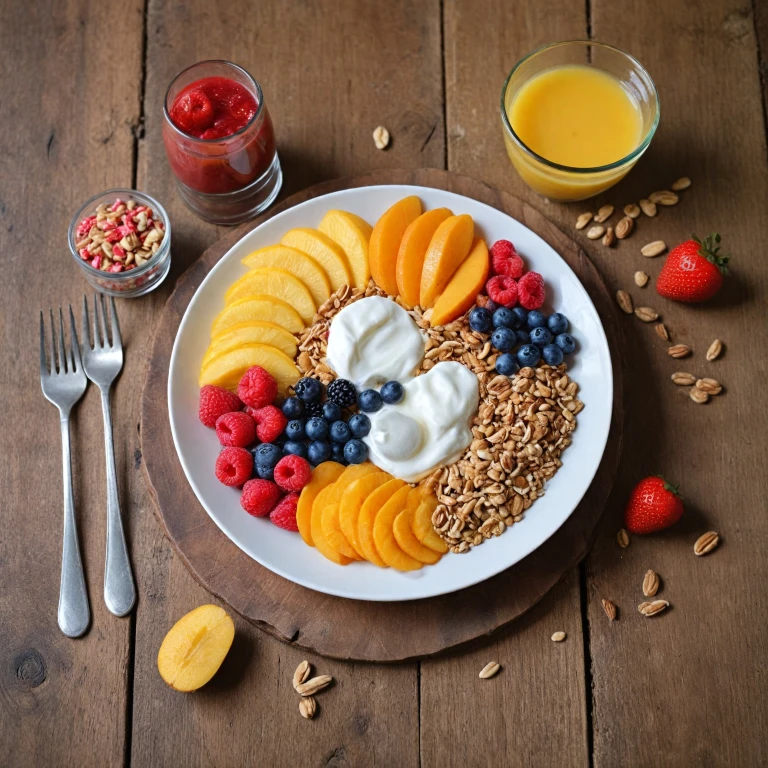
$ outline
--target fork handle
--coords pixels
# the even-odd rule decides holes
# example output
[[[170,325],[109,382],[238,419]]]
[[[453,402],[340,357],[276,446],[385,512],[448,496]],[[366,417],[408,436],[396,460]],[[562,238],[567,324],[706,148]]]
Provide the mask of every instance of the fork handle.
[[[90,621],[90,610],[78,540],[75,513],[72,479],[69,421],[68,416],[62,415],[60,421],[61,429],[63,464],[64,525],[60,587],[58,610],[58,623],[61,630],[68,637],[80,637],[86,630]]]
[[[107,501],[107,530],[104,593],[104,600],[110,612],[117,616],[124,616],[130,612],[135,604],[136,592],[122,524],[116,474],[109,391],[108,386],[100,389],[103,415],[106,459]]]

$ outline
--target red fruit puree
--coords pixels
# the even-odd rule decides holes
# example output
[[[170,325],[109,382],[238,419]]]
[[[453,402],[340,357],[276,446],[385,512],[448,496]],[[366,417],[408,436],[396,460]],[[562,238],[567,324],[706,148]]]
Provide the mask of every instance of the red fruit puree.
[[[272,123],[265,106],[256,121],[252,124],[259,108],[256,97],[240,83],[228,78],[215,76],[203,78],[188,85],[175,96],[168,110],[171,121],[185,136],[180,136],[168,128],[163,132],[170,163],[178,179],[193,190],[209,194],[218,194],[232,192],[242,189],[264,173],[269,167],[275,157],[275,144]]]

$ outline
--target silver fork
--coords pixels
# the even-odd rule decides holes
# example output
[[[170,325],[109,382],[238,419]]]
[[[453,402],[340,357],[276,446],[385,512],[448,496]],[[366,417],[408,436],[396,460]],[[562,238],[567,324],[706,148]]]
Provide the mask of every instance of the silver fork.
[[[87,380],[81,364],[80,353],[73,314],[70,305],[71,346],[65,348],[63,313],[59,307],[59,323],[58,342],[53,310],[50,310],[51,337],[50,342],[50,367],[46,362],[44,313],[40,312],[40,376],[43,395],[59,409],[62,444],[64,507],[64,523],[58,618],[59,627],[66,636],[78,637],[85,632],[90,621],[90,610],[78,540],[72,483],[69,418],[72,407],[80,400],[87,386]]]
[[[135,602],[136,592],[122,524],[116,474],[110,404],[110,387],[123,367],[123,350],[114,299],[110,297],[110,333],[107,335],[107,321],[104,297],[96,294],[94,298],[93,345],[89,333],[88,299],[84,296],[82,321],[84,338],[83,361],[86,376],[100,388],[103,415],[106,459],[107,495],[107,532],[104,589],[104,599],[108,608],[114,615],[123,616],[130,612]]]

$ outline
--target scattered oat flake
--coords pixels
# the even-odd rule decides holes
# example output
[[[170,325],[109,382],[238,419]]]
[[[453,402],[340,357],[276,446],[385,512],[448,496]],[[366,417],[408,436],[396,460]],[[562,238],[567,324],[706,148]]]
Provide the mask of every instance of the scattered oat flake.
[[[620,547],[625,548],[629,546],[630,541],[629,536],[627,532],[623,527],[617,533],[617,541]]]
[[[313,696],[305,696],[307,697],[302,697],[299,703],[299,711],[303,718],[308,719],[312,719],[317,711],[317,702]]]
[[[658,575],[653,570],[649,569],[644,575],[642,587],[643,595],[647,597],[652,597],[656,595],[660,586],[660,580]]]
[[[664,600],[657,600],[650,602],[643,602],[638,607],[638,611],[645,616],[650,617],[662,612],[670,605],[668,601]]]
[[[714,531],[709,531],[698,538],[694,545],[694,553],[698,556],[702,556],[714,550],[720,544],[720,535]]]
[[[690,187],[692,183],[690,178],[686,177],[681,177],[675,181],[670,187],[671,191],[678,192],[684,190]]]
[[[602,599],[601,603],[605,613],[610,621],[614,621],[617,616],[617,608],[615,604],[611,601],[607,599]]]
[[[383,126],[378,126],[373,132],[373,138],[376,148],[380,150],[386,149],[390,142],[390,135],[388,130]]]
[[[557,643],[562,642],[566,639],[567,635],[564,631],[556,631],[551,637],[552,641]]]
[[[721,355],[723,347],[721,340],[717,339],[712,342],[712,343],[708,349],[706,355],[707,361],[713,361]]]
[[[501,667],[498,662],[492,661],[485,665],[479,674],[479,679],[489,679],[496,675],[499,671]]]

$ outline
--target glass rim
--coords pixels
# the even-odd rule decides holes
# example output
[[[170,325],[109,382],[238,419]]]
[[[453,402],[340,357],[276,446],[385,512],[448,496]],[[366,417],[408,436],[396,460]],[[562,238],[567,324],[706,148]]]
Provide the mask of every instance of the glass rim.
[[[636,159],[646,150],[654,135],[660,120],[660,102],[656,85],[648,72],[635,57],[614,46],[592,40],[574,39],[542,45],[529,53],[515,64],[505,80],[502,89],[500,107],[502,122],[506,134],[530,157],[550,168],[575,174],[590,174],[614,170]],[[591,167],[577,167],[560,164],[541,156],[525,144],[513,129],[506,111],[505,96],[512,77],[525,62],[546,50],[567,45],[589,45],[611,50],[626,58],[638,69],[651,85],[656,103],[654,119],[643,139],[632,152],[618,160],[606,165]],[[599,69],[597,65],[590,63],[586,66],[594,66]]]
[[[116,281],[134,279],[155,267],[170,247],[171,226],[167,213],[160,203],[150,195],[133,189],[123,188],[112,188],[97,194],[88,199],[78,210],[73,217],[68,230],[68,240],[71,254],[79,266],[88,272],[103,279],[108,279]],[[162,244],[156,253],[149,258],[144,265],[118,273],[111,273],[94,267],[80,257],[77,251],[75,234],[77,226],[86,210],[93,207],[101,197],[119,195],[143,198],[159,211],[163,221],[165,234]]]
[[[232,62],[221,59],[213,59],[196,62],[177,73],[171,81],[165,93],[163,104],[163,113],[166,123],[171,127],[173,131],[186,140],[207,146],[228,141],[241,135],[246,131],[258,120],[262,113],[264,101],[263,92],[260,85],[250,73],[242,67]],[[242,73],[251,83],[256,91],[258,100],[257,109],[250,121],[236,132],[227,136],[213,139],[202,139],[187,133],[178,127],[173,121],[168,110],[168,99],[172,87],[179,78],[190,70],[205,64],[222,64],[235,69]]]

